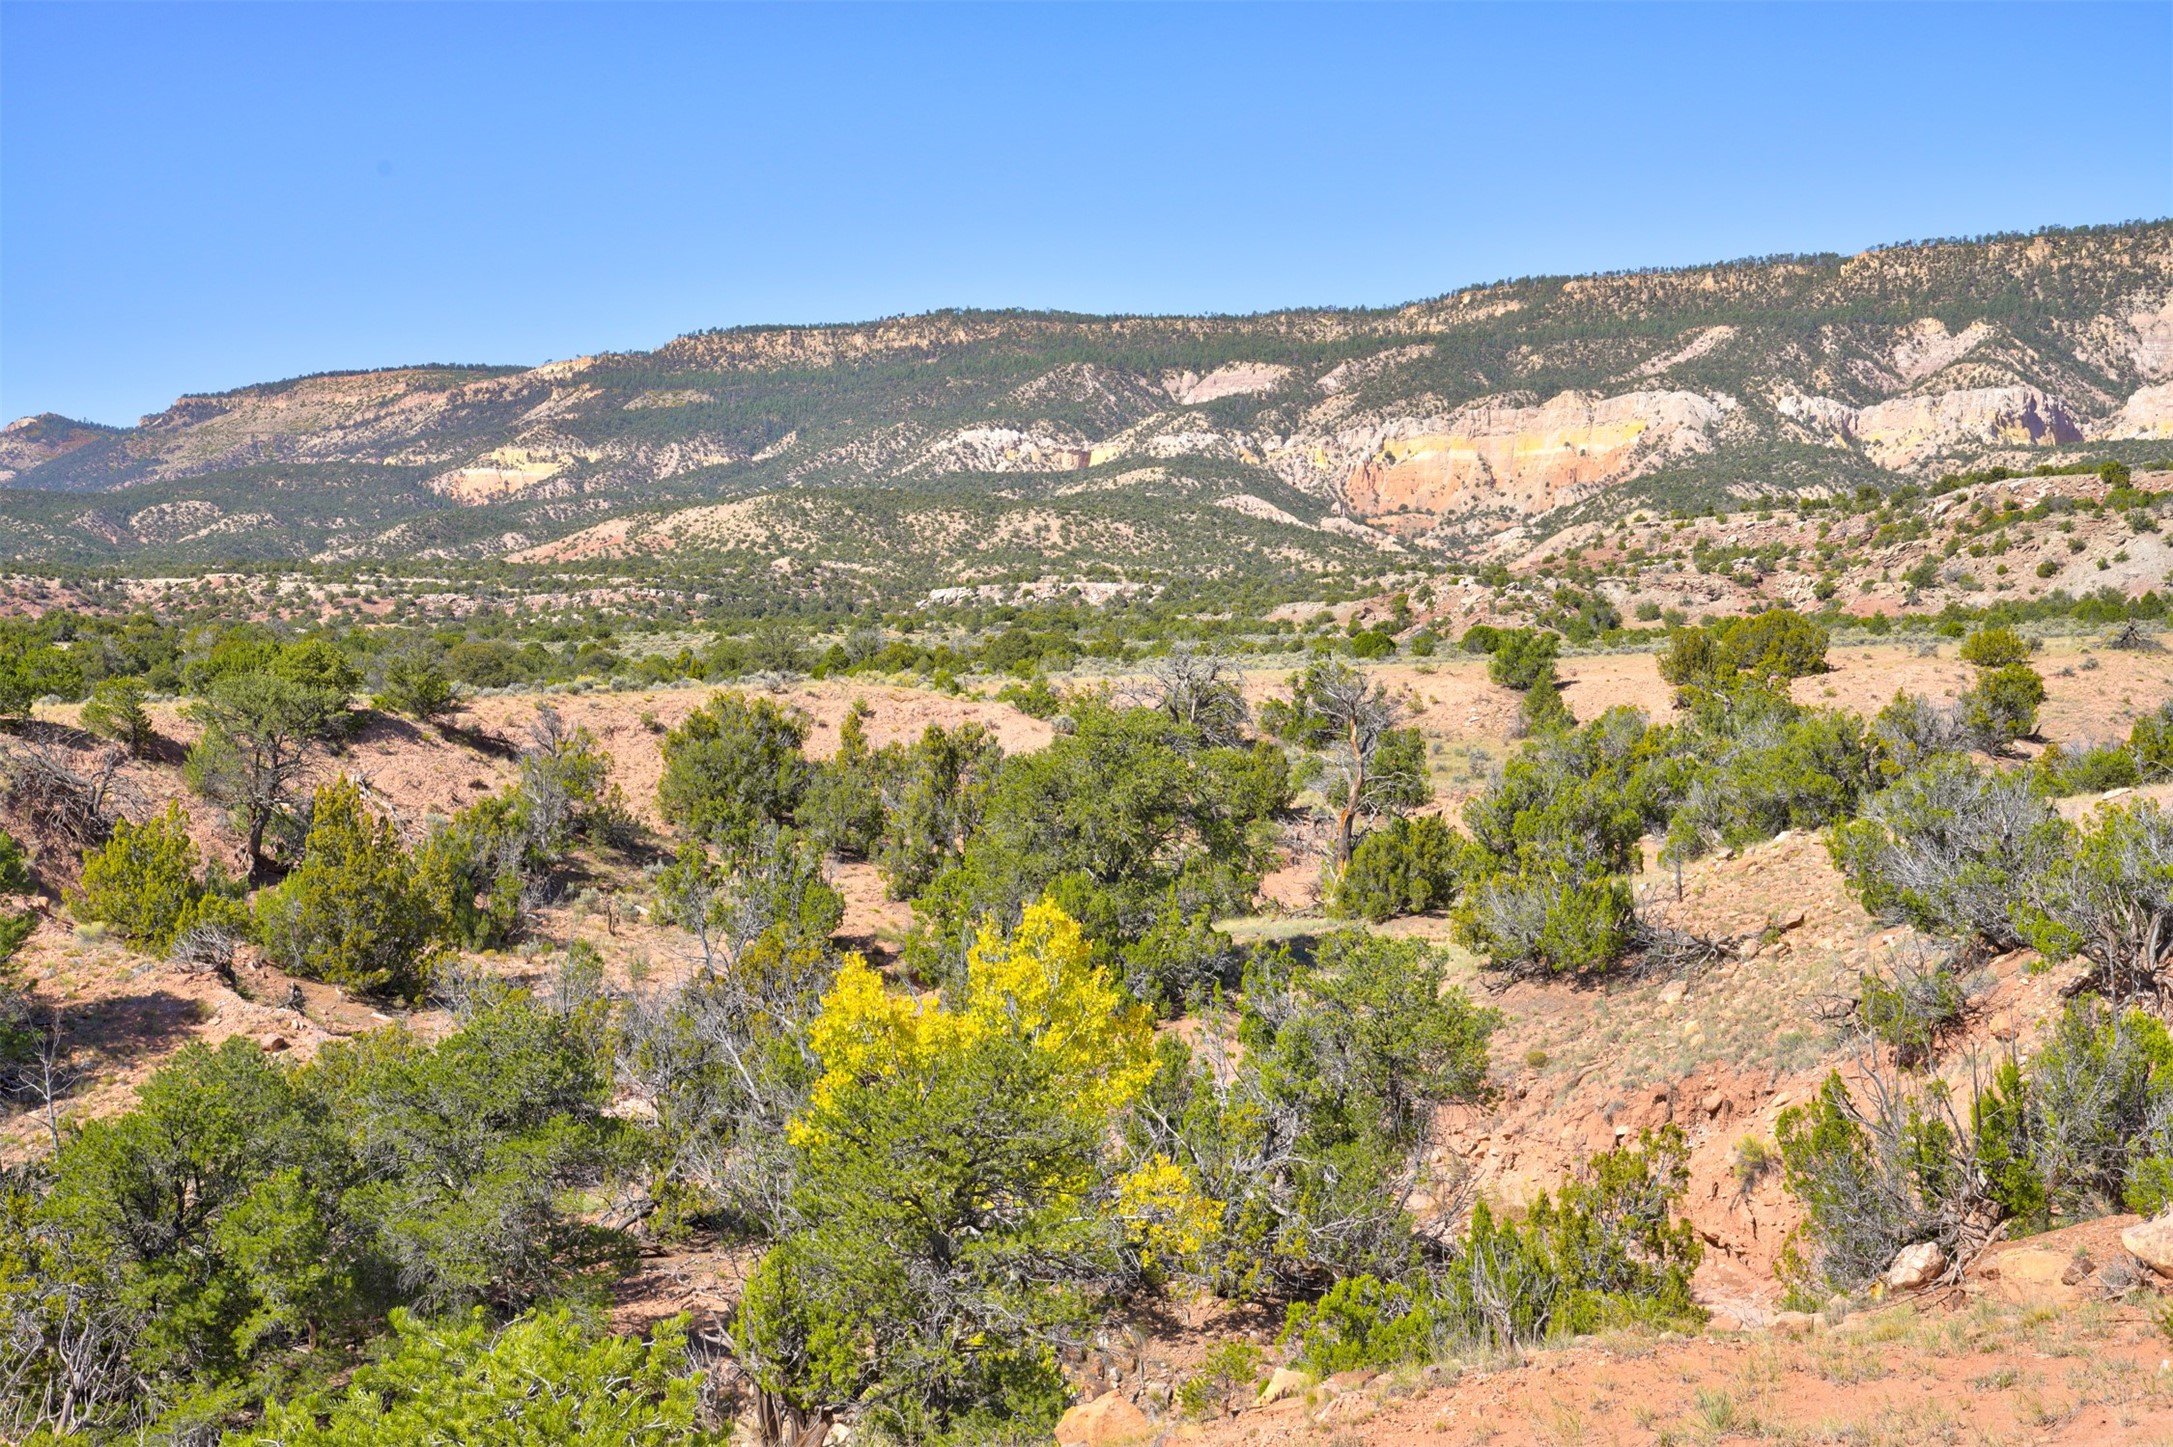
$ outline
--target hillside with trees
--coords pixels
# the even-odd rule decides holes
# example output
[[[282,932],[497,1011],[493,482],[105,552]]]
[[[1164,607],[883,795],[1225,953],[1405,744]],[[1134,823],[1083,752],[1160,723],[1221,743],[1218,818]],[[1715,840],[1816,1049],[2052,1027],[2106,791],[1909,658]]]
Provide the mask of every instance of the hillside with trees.
[[[700,331],[648,352],[583,357],[531,369],[438,366],[316,376],[183,399],[130,429],[28,418],[0,434],[0,557],[17,563],[195,567],[250,561],[504,561],[578,567],[692,557],[905,590],[981,581],[1034,567],[1114,567],[1137,582],[1182,574],[1205,558],[1230,579],[1349,572],[1399,551],[1471,559],[1509,530],[1527,538],[1630,510],[1891,489],[1953,470],[2065,460],[2080,446],[2136,464],[2162,456],[2173,406],[2173,231],[2150,223],[1610,276],[1513,280],[1402,307],[1183,319],[959,311],[857,325]]]

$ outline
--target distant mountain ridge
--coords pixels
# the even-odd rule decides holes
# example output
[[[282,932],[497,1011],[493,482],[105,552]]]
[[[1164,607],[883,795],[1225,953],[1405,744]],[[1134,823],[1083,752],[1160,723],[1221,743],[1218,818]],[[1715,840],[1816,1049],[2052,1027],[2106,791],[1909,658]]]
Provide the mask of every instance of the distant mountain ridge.
[[[1290,311],[1243,317],[1106,317],[1043,313],[947,312],[855,324],[693,332],[649,352],[599,355],[532,368],[428,367],[329,374],[181,399],[129,430],[32,417],[0,431],[0,556],[16,562],[200,566],[241,559],[453,559],[588,563],[656,556],[721,558],[913,586],[1067,567],[1300,571],[1355,566],[1393,552],[1464,554],[1643,501],[1851,487],[2080,446],[2154,454],[2173,441],[2173,222],[2157,222],[1604,276],[1514,280],[1391,309]]]

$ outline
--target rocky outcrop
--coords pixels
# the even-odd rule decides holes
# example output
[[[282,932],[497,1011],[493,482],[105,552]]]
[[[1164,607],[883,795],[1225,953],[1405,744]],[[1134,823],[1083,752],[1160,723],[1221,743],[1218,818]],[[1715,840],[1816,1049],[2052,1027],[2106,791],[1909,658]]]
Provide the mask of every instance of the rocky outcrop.
[[[1404,363],[1433,355],[1437,349],[1433,344],[1415,344],[1341,362],[1319,377],[1314,385],[1325,395],[1334,396],[1345,392]]]
[[[2128,1252],[2162,1278],[2173,1278],[2173,1213],[2168,1213],[2129,1227],[2122,1233],[2121,1244]]]
[[[1657,377],[1675,367],[1707,355],[1716,348],[1734,339],[1738,333],[1736,327],[1725,325],[1714,325],[1700,330],[1680,347],[1647,360],[1635,368],[1635,375],[1642,377]]]
[[[1161,380],[1162,391],[1181,405],[1194,406],[1232,396],[1253,395],[1272,391],[1289,378],[1292,369],[1278,364],[1252,363],[1233,363],[1215,369],[1203,375],[1189,371],[1166,373]]]
[[[1610,398],[1568,391],[1534,407],[1484,401],[1439,419],[1414,419],[1392,426],[1343,482],[1342,499],[1352,515],[1376,522],[1389,518],[1435,520],[1472,508],[1507,508],[1524,514],[1545,511],[1599,487],[1632,478],[1664,458],[1710,449],[1715,429],[1737,405],[1731,397],[1682,391],[1642,391]]]
[[[2026,386],[1961,390],[1927,397],[1898,398],[1862,409],[1856,416],[1855,437],[1874,461],[1887,468],[1909,467],[1962,444],[2039,445],[2082,441],[2082,429],[2063,401]]]
[[[1149,1441],[1158,1434],[1154,1425],[1140,1409],[1121,1395],[1113,1392],[1072,1407],[1060,1418],[1053,1435],[1060,1447],[1125,1447]]]
[[[2144,387],[2132,394],[2100,434],[2110,439],[2151,439],[2173,437],[2173,381]]]
[[[1905,1247],[1897,1253],[1884,1276],[1884,1284],[1891,1292],[1906,1292],[1919,1290],[1936,1282],[1947,1269],[1949,1257],[1937,1242],[1921,1242]]]
[[[2173,376],[2173,293],[2158,299],[2155,304],[2140,303],[2123,317],[2125,325],[2120,348],[2129,364],[2144,378],[2154,380]]]
[[[429,479],[430,489],[465,505],[480,505],[527,491],[565,470],[567,459],[533,453],[524,448],[510,447],[497,449],[471,465],[442,473]]]
[[[1860,448],[1869,459],[1888,470],[1910,469],[1967,446],[2032,446],[2083,441],[2083,428],[2066,402],[2031,386],[1968,389],[1894,398],[1859,408],[1822,396],[1786,394],[1776,400],[1776,410],[1809,439]]]
[[[1902,328],[1893,345],[1889,360],[1892,371],[1903,384],[1913,384],[1928,378],[1965,356],[1993,336],[1993,329],[1984,322],[1973,323],[1958,333],[1950,333],[1943,321],[1927,317]]]
[[[1234,493],[1215,498],[1214,505],[1256,518],[1295,527],[1308,526],[1302,519],[1256,495],[1245,493]]]
[[[921,470],[936,472],[1059,472],[1085,469],[1092,459],[1092,451],[1080,438],[1041,431],[1032,431],[1003,427],[966,428],[937,440],[925,452]]]
[[[0,483],[5,483],[17,475],[115,433],[112,429],[48,413],[19,419],[0,429]]]

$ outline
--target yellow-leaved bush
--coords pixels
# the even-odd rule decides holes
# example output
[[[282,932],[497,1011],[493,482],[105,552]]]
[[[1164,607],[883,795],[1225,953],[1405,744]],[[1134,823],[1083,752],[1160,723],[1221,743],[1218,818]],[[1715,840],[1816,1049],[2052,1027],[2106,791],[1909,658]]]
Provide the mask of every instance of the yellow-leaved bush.
[[[1102,1136],[1154,1076],[1152,1014],[1127,998],[1106,970],[1092,963],[1093,948],[1077,921],[1045,899],[1025,909],[1020,925],[1008,938],[992,924],[983,926],[970,950],[963,1000],[895,993],[859,954],[846,956],[809,1030],[809,1042],[823,1067],[807,1108],[789,1127],[796,1145],[820,1146],[860,1087],[881,1080],[925,1078],[949,1055],[967,1050],[990,1035],[1002,1034],[1043,1053],[1050,1063],[1053,1087],[1075,1118]],[[1201,1195],[1181,1166],[1158,1154],[1115,1180],[1115,1208],[1133,1247],[1149,1265],[1169,1266],[1198,1253],[1212,1236],[1222,1205]]]
[[[1159,1152],[1119,1179],[1116,1204],[1132,1245],[1148,1268],[1168,1268],[1182,1264],[1202,1252],[1214,1237],[1225,1204],[1203,1195],[1182,1167]]]
[[[966,1049],[987,1034],[1002,1032],[1044,1051],[1080,1117],[1105,1120],[1134,1101],[1153,1075],[1151,1017],[1144,1007],[1129,1004],[1107,972],[1091,963],[1092,947],[1076,921],[1046,899],[1028,907],[1016,932],[1008,940],[992,925],[984,925],[969,953],[966,998],[956,1007],[934,995],[916,998],[891,993],[859,954],[846,956],[809,1032],[809,1042],[823,1066],[807,1112],[793,1122],[801,1141],[855,1083],[919,1073],[945,1053]]]

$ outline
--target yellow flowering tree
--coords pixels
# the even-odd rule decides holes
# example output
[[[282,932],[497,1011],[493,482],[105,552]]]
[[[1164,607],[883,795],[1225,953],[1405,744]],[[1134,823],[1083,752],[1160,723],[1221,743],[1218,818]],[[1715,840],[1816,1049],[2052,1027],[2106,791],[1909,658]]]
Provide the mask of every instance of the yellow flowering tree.
[[[857,955],[844,960],[807,1035],[822,1071],[788,1133],[795,1154],[794,1229],[771,1251],[749,1287],[738,1325],[741,1350],[764,1396],[760,1419],[796,1436],[854,1403],[902,1441],[969,1440],[1048,1427],[1065,1402],[1053,1350],[1085,1323],[1094,1292],[1121,1277],[1131,1251],[1179,1255],[1215,1213],[1193,1199],[1182,1173],[1164,1159],[1125,1176],[1116,1167],[1117,1118],[1154,1074],[1151,1021],[1092,960],[1093,947],[1074,920],[1046,899],[1027,908],[1016,931],[980,930],[959,999],[896,993]]]
[[[808,1113],[793,1126],[800,1140],[815,1141],[841,1101],[875,1080],[922,1074],[987,1038],[1003,1037],[1038,1052],[1051,1072],[1051,1085],[1068,1097],[1068,1108],[1083,1121],[1104,1122],[1133,1101],[1154,1073],[1152,1024],[1145,1008],[1130,1004],[1106,971],[1092,964],[1093,946],[1077,922],[1045,899],[1026,908],[1018,929],[1007,936],[991,923],[983,925],[969,953],[965,998],[955,1006],[935,996],[913,997],[891,993],[860,955],[848,955],[810,1030],[810,1044],[824,1067]]]

